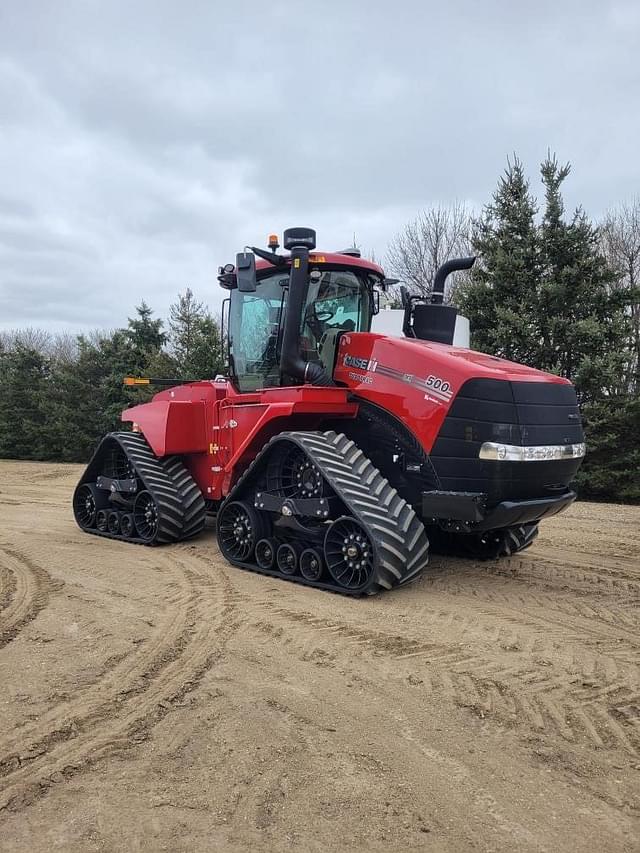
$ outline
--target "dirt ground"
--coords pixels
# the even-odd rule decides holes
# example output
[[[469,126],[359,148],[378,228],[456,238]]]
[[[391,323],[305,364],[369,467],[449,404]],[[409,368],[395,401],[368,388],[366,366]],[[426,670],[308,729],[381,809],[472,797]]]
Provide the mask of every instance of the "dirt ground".
[[[582,504],[544,525],[539,539],[527,553],[503,562],[487,564],[433,557],[428,571],[414,586],[376,598],[356,601],[233,569],[219,558],[211,527],[195,543],[158,549],[124,545],[81,534],[71,518],[70,496],[81,467],[0,462],[0,851],[204,851],[221,850],[638,851],[640,843],[640,508]]]

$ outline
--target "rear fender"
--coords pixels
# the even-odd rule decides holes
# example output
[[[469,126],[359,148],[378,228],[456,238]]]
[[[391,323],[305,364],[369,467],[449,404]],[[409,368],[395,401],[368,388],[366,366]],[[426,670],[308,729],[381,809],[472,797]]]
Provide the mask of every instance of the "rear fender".
[[[154,400],[154,401],[127,409],[122,414],[122,421],[134,423],[143,434],[157,457],[161,457],[172,454],[187,454],[205,452],[207,448],[206,438],[205,403],[200,401],[180,401]]]

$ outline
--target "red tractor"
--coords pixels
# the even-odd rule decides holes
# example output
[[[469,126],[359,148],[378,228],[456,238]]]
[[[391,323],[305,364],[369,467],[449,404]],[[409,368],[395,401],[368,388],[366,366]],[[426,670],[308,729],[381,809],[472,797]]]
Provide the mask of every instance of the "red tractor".
[[[285,255],[278,253],[277,237],[270,240],[271,252],[254,247],[237,255],[236,264],[220,268],[219,282],[230,293],[226,314],[229,379],[187,382],[157,393],[152,401],[123,411],[122,420],[132,422],[132,431],[110,433],[101,442],[74,492],[73,505],[77,523],[87,533],[148,545],[176,542],[201,533],[207,512],[217,512],[217,540],[223,556],[235,566],[346,594],[369,594],[411,581],[427,566],[429,548],[479,558],[494,558],[526,548],[537,534],[538,521],[562,511],[576,498],[569,486],[586,452],[574,387],[564,378],[452,345],[457,311],[443,302],[444,280],[452,270],[471,267],[473,257],[449,262],[438,272],[431,302],[405,299],[404,337],[390,337],[369,332],[381,290],[389,283],[380,267],[351,250],[332,254],[315,251],[315,231],[296,227],[284,232]]]

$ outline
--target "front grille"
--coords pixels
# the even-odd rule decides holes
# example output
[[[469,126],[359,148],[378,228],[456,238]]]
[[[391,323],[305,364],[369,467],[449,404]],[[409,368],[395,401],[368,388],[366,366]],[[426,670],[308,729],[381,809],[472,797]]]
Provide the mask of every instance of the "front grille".
[[[580,459],[520,463],[479,460],[478,456],[481,445],[486,441],[522,446],[571,444],[584,440],[574,386],[550,382],[516,382],[488,379],[473,379],[466,382],[456,397],[446,417],[430,455],[441,482],[441,489],[485,492],[494,500],[544,497],[562,491],[572,480],[580,464]]]

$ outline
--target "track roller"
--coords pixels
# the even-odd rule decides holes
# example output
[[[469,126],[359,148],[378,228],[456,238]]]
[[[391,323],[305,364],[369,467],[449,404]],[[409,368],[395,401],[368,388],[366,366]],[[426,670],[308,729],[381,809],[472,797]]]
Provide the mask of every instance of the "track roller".
[[[128,539],[133,537],[136,532],[134,519],[132,513],[122,513],[120,519],[120,529],[123,536]]]
[[[284,575],[295,575],[298,569],[299,557],[302,551],[302,546],[298,543],[282,543],[278,548],[276,558],[278,568]]]
[[[112,510],[108,513],[107,527],[108,531],[112,534],[116,534],[120,532],[120,513]]]
[[[108,511],[103,509],[104,510],[98,510],[96,514],[96,527],[98,531],[103,532],[108,532]]]
[[[261,569],[271,569],[275,563],[276,553],[278,546],[277,542],[271,539],[263,538],[256,543],[255,556],[257,566]]]
[[[302,577],[310,581],[317,581],[321,579],[323,571],[323,557],[321,552],[314,548],[307,548],[301,554],[299,560],[299,566]]]

